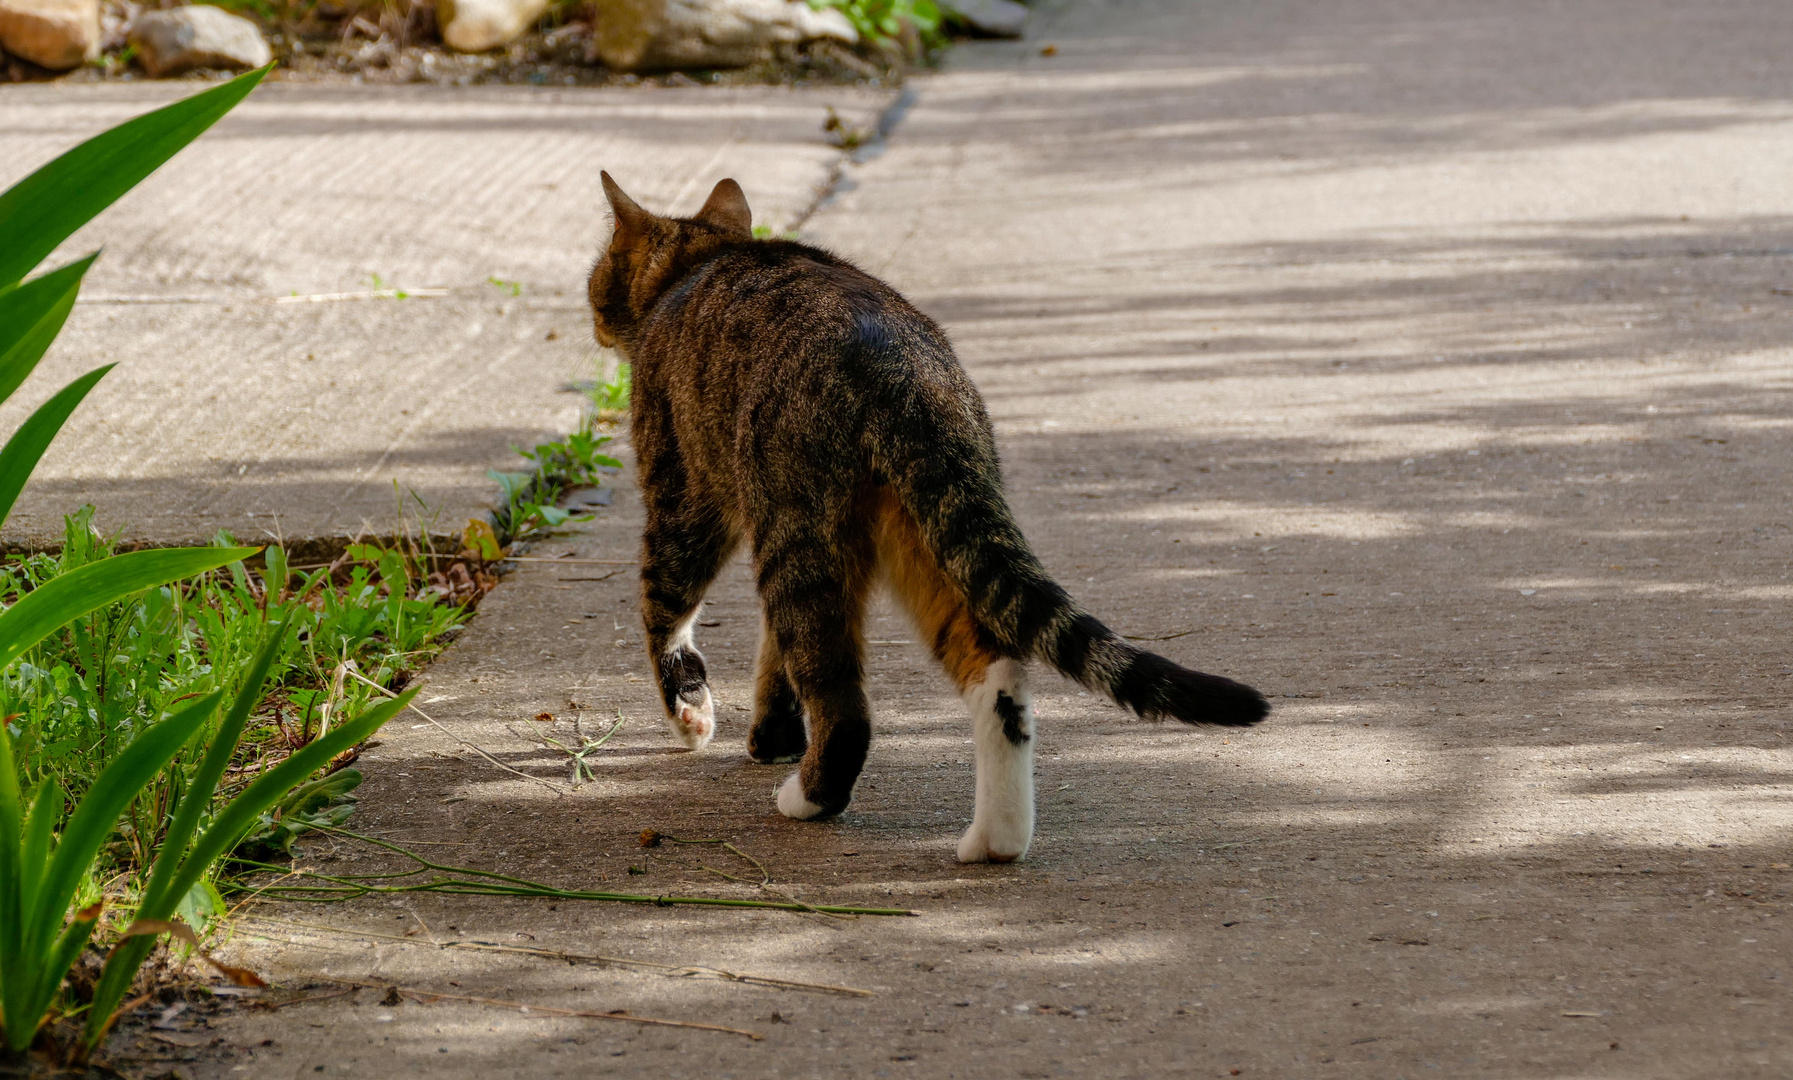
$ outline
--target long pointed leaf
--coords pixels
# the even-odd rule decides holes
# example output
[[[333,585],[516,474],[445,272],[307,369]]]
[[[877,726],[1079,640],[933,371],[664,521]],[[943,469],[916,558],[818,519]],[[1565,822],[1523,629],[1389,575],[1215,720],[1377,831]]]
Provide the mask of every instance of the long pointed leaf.
[[[0,403],[8,399],[38,363],[60,330],[73,307],[83,276],[97,256],[98,252],[21,285],[0,291]]]
[[[47,448],[69,416],[92,388],[114,365],[108,364],[92,371],[71,383],[37,409],[13,435],[0,452],[0,525],[4,524],[19,494]]]
[[[20,796],[12,748],[12,738],[4,720],[0,718],[0,1009],[6,1017],[20,1015],[31,975],[25,957],[20,868],[22,822]],[[6,1045],[13,1049],[13,1034],[9,1029],[6,1033]],[[0,1015],[0,1027],[4,1027],[4,1017]]]
[[[270,70],[272,65],[246,73],[224,84],[139,117],[88,140],[31,174],[0,196],[0,286],[19,281],[63,241],[198,136],[244,98]]]
[[[215,691],[142,732],[100,773],[67,822],[35,902],[25,913],[28,946],[35,940],[40,950],[59,925],[83,874],[114,829],[121,813],[203,724],[216,707],[223,694]]]
[[[64,791],[57,781],[50,779],[41,784],[25,827],[20,869],[21,910],[30,910],[41,884],[49,861],[53,828],[63,809]]]
[[[38,982],[27,998],[22,1015],[34,1018],[40,1026],[63,979],[90,938],[98,917],[100,905],[95,904],[90,915],[82,911],[63,931],[48,952],[46,960],[38,971]]]
[[[310,743],[247,786],[216,817],[196,843],[169,889],[170,896],[178,897],[193,885],[207,866],[233,848],[261,813],[340,753],[365,740],[408,705],[422,687],[413,687],[394,698],[374,707]],[[147,917],[165,917],[158,912]]]
[[[414,687],[391,700],[370,709],[300,749],[239,793],[215,818],[180,865],[179,871],[160,896],[154,910],[146,904],[137,912],[137,919],[167,919],[177,899],[186,894],[213,863],[234,847],[261,814],[333,757],[366,739],[407,705],[421,687]],[[108,957],[93,998],[82,1040],[91,1051],[111,1027],[116,1009],[154,943],[154,938],[146,937],[122,941]]]
[[[157,854],[149,881],[141,896],[141,909],[153,912],[162,910],[165,891],[182,861],[204,811],[208,806],[219,782],[233,755],[248,717],[261,697],[264,682],[286,636],[287,624],[276,622],[269,626],[267,639],[255,657],[234,700],[198,769],[187,786]],[[140,917],[164,917],[151,914]]]
[[[188,548],[184,549],[155,549],[121,554],[89,564],[55,578],[26,595],[0,615],[0,671],[4,669],[27,650],[71,620],[145,589],[192,576],[253,555],[257,548]]]

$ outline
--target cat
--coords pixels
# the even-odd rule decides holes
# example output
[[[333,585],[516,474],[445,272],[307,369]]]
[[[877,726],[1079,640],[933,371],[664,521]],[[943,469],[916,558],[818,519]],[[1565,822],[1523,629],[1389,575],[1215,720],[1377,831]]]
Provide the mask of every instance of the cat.
[[[1258,691],[1229,679],[1187,669],[1126,642],[1081,608],[1048,576],[1024,538],[1005,500],[993,432],[984,404],[939,327],[888,286],[823,249],[784,239],[755,239],[746,195],[733,179],[719,182],[695,217],[674,219],[647,212],[603,173],[615,231],[588,280],[595,338],[632,363],[631,434],[645,512],[639,575],[646,644],[674,735],[696,750],[715,732],[715,704],[693,633],[704,591],[740,543],[747,541],[762,607],[749,754],[760,763],[802,762],[776,793],[777,808],[795,820],[835,816],[847,806],[871,744],[860,629],[871,587],[881,576],[902,603],[973,714],[976,773],[974,817],[957,848],[960,861],[1013,861],[1026,855],[1034,830],[1032,750],[1036,724],[1023,666],[1035,657],[1147,719],[1170,717],[1192,724],[1250,725],[1267,716],[1268,704]]]

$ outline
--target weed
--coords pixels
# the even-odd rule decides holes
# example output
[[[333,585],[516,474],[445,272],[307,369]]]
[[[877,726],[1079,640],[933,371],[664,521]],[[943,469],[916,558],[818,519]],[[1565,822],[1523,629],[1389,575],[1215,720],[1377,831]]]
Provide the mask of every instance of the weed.
[[[389,282],[378,273],[369,273],[367,280],[370,289],[376,299],[386,299],[405,300],[410,298],[411,293],[397,287],[395,283]]]
[[[587,520],[554,504],[571,488],[596,485],[603,479],[603,469],[621,469],[621,461],[600,451],[613,437],[597,434],[589,422],[561,440],[538,444],[532,449],[515,448],[534,468],[529,472],[487,472],[500,488],[500,505],[492,512],[499,544],[542,537],[571,520]]]
[[[514,297],[520,296],[523,290],[522,283],[502,280],[495,276],[488,276],[487,283],[496,287]]]
[[[833,8],[845,15],[865,41],[872,43],[903,38],[905,23],[913,27],[926,44],[935,44],[939,39],[942,16],[940,6],[933,0],[808,0],[811,7],[817,10]]]
[[[135,899],[136,915],[105,962],[73,1059],[83,1059],[106,1033],[139,968],[164,933],[198,944],[188,921],[221,908],[213,867],[271,809],[322,768],[338,763],[408,701],[408,696],[363,708],[339,676],[317,708],[317,730],[272,752],[252,741],[247,763],[235,769],[245,728],[272,669],[322,671],[326,657],[338,673],[378,635],[386,674],[457,618],[433,597],[407,595],[408,568],[381,555],[385,598],[364,581],[353,603],[339,603],[334,581],[314,576],[293,593],[284,553],[273,548],[258,576],[243,561],[256,553],[221,534],[212,547],[113,553],[114,543],[92,532],[90,507],[67,520],[65,549],[0,568],[0,866],[0,1058],[13,1059],[35,1044],[56,1007],[64,977],[95,931],[109,899]],[[95,254],[25,282],[23,277],[73,233],[241,101],[268,71],[264,68],[117,126],[76,147],[0,194],[0,402],[18,390],[59,333]],[[0,450],[0,522],[4,519],[52,438],[109,367],[78,378],[30,415]],[[310,786],[292,810],[302,821],[340,820],[326,808],[347,792]],[[121,869],[133,881],[125,897],[100,889],[101,878]],[[307,623],[303,638],[288,634],[292,622]],[[235,703],[218,712],[232,686]]]
[[[849,151],[857,149],[872,139],[876,133],[869,129],[852,126],[843,121],[834,108],[830,106],[823,124],[823,130],[837,148]]]
[[[753,227],[752,234],[755,239],[770,239],[775,238],[788,241],[795,241],[799,239],[799,233],[795,230],[789,230],[775,234],[770,226],[759,225]],[[829,111],[831,120],[838,121],[831,107]],[[628,365],[622,365],[623,369]]]
[[[631,366],[627,361],[619,361],[613,375],[607,380],[597,380],[587,384],[583,388],[595,412],[594,420],[600,422],[614,422],[629,408],[632,381]]]
[[[386,685],[407,682],[468,616],[432,585],[422,557],[369,544],[356,544],[336,564],[304,573],[288,572],[283,550],[271,547],[259,572],[238,561],[186,585],[165,587],[101,607],[30,649],[0,679],[0,713],[30,717],[15,736],[19,781],[26,792],[53,784],[77,800],[92,787],[97,771],[181,701],[234,684],[258,646],[264,622],[271,619],[291,628],[270,663],[269,693],[244,735],[224,790],[226,794],[366,707],[371,692],[336,673],[348,665]],[[147,782],[126,809],[117,837],[91,871],[92,885],[147,864],[162,842],[170,809],[190,782],[192,755],[182,752]],[[67,519],[63,550],[0,567],[0,602],[14,601],[85,565],[102,565],[113,558],[110,540],[92,534],[90,506]],[[218,545],[231,545],[229,534],[219,534]]]

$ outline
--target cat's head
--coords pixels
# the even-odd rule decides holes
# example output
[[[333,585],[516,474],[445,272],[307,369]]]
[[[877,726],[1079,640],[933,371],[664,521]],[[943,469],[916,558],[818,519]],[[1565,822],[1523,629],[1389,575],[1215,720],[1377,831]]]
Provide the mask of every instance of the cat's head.
[[[677,281],[689,268],[724,247],[752,238],[751,212],[741,188],[733,179],[720,180],[699,212],[691,218],[669,218],[650,213],[631,199],[605,171],[600,177],[612,211],[615,233],[590,274],[588,289],[595,336],[601,346],[629,349],[635,325],[665,290]]]

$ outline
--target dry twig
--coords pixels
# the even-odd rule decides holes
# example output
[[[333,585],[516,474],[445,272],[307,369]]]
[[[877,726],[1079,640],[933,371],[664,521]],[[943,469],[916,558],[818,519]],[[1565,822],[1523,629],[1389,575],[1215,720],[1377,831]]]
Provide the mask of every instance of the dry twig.
[[[565,790],[559,785],[531,775],[500,762],[482,748],[458,735],[425,713],[414,704],[407,704],[409,709],[462,745],[472,750],[497,768],[546,787],[558,795],[565,796]],[[349,669],[348,674],[391,699],[398,695],[355,671]]]

